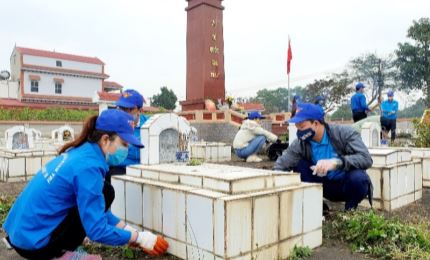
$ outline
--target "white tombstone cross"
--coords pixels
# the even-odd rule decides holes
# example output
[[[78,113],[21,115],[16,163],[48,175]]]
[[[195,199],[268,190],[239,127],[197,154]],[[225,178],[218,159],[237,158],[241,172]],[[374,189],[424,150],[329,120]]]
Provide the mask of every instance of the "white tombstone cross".
[[[5,131],[5,135],[6,147],[8,149],[30,149],[34,148],[34,131],[38,132],[37,130],[29,128],[27,128],[23,126],[15,126],[11,128],[10,128]]]

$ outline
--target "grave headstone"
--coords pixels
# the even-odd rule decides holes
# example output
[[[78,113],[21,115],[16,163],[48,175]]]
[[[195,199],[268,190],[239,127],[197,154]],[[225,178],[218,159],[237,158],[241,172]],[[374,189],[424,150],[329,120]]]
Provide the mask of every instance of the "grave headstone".
[[[5,133],[6,148],[9,149],[30,149],[34,147],[34,129],[23,127],[25,126],[16,126],[6,130]]]
[[[74,129],[68,125],[65,125],[57,129],[55,129],[51,132],[51,136],[54,141],[61,143],[68,142],[74,140]]]
[[[141,149],[141,164],[158,164],[161,162],[171,162],[176,161],[178,152],[181,158],[190,151],[190,145],[191,127],[188,121],[184,118],[172,113],[166,113],[162,114],[157,114],[149,118],[141,128],[141,140],[145,147]]]

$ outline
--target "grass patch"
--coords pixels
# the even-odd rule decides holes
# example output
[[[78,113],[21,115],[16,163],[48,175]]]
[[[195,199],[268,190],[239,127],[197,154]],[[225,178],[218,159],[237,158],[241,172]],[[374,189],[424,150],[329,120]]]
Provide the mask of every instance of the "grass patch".
[[[9,211],[15,199],[14,198],[10,196],[0,195],[0,228],[4,222]]]
[[[191,158],[187,164],[187,166],[197,166],[203,164],[203,160],[198,159],[194,158]]]
[[[295,245],[291,252],[289,257],[287,258],[290,260],[299,260],[306,259],[312,255],[312,251],[309,247],[305,246],[299,246]]]
[[[351,247],[352,251],[364,253],[380,259],[430,259],[430,226],[426,224],[416,226],[412,225],[408,225],[395,218],[389,219],[372,211],[356,211],[358,212],[339,213],[335,215],[323,226],[324,238],[338,239],[349,244]]]
[[[141,249],[137,248],[131,248],[127,246],[121,246],[123,247],[115,246],[117,247],[111,246],[109,246],[91,242],[91,243],[84,246],[84,250],[89,254],[96,254],[101,255],[104,257],[112,257],[116,259],[136,259],[141,258],[145,255]]]

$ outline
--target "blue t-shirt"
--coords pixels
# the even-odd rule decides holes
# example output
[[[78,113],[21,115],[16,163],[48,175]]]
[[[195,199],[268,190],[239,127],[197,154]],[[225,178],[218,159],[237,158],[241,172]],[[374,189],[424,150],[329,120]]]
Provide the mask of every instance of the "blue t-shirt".
[[[329,140],[326,130],[324,130],[324,134],[322,139],[320,143],[314,141],[310,141],[312,153],[312,160],[315,165],[319,160],[324,159],[340,158],[336,152],[335,151]],[[343,178],[345,173],[343,170],[337,169],[336,170],[330,171],[327,174],[327,178],[330,180],[337,180]]]
[[[361,92],[356,92],[351,98],[351,110],[354,112],[364,112],[370,109],[367,107],[366,99],[365,95]]]
[[[127,244],[131,236],[131,232],[115,227],[120,220],[109,211],[105,212],[105,202],[103,193],[104,177],[108,169],[105,157],[98,144],[86,142],[80,146],[58,156],[46,164],[31,180],[17,199],[10,210],[3,226],[13,245],[19,248],[27,250],[34,250],[39,249],[47,245],[55,228],[64,220],[71,208],[77,206],[82,224],[87,235],[91,240],[110,245],[122,245]]]
[[[388,100],[384,100],[381,105],[382,115],[383,118],[392,119],[396,119],[397,117],[398,106],[398,102],[395,100],[390,101]],[[389,114],[390,113],[392,114]]]
[[[128,147],[128,154],[126,159],[119,165],[117,166],[124,167],[135,164],[140,164],[140,148],[130,144]],[[134,135],[140,142],[141,140],[141,128],[144,123],[149,119],[149,116],[146,116],[142,114],[140,116],[140,120],[139,125],[134,128]],[[143,144],[146,145],[148,144]]]

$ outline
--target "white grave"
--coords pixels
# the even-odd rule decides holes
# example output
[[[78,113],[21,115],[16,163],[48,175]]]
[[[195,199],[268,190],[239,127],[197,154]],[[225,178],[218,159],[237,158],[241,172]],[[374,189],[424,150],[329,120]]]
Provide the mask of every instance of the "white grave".
[[[423,165],[421,160],[413,159],[411,151],[407,149],[395,148],[380,148],[376,149],[368,149],[373,159],[373,166],[367,172],[372,181],[374,189],[373,197],[374,199],[373,203],[374,208],[389,211],[402,207],[422,198],[423,176]],[[370,206],[368,201],[363,201],[361,205],[366,206]]]
[[[31,150],[18,150],[0,149],[0,181],[5,182],[28,181],[33,176],[49,161],[57,155],[57,151]]]
[[[204,164],[197,166],[189,166],[178,164],[142,165],[127,167],[127,176],[113,176],[112,183],[117,195],[112,206],[112,212],[132,225],[164,235],[170,245],[168,252],[183,259],[286,259],[295,245],[314,248],[322,245],[322,186],[318,184],[301,183],[299,174],[214,164]]]
[[[61,127],[52,131],[51,134],[52,139],[59,143],[69,142],[70,141],[74,140],[74,130],[71,126],[67,125],[65,125]]]
[[[206,162],[214,162],[231,161],[231,146],[225,143],[217,142],[192,142],[191,145],[191,158],[202,160]]]
[[[288,142],[290,143],[288,144],[292,144],[292,143],[296,138],[297,140],[297,128],[295,124],[296,123],[289,123],[288,127],[289,133],[288,138],[289,138]]]
[[[32,149],[34,146],[34,138],[36,130],[22,126],[15,126],[11,128],[10,128],[5,131],[5,135],[6,147],[8,149],[18,150],[23,149]]]
[[[422,164],[423,183],[423,187],[430,188],[430,148],[409,148],[412,152],[412,158],[415,159],[420,160]]]
[[[145,147],[141,149],[141,163],[146,165],[172,162],[176,161],[177,152],[182,152],[186,153],[190,151],[190,145],[191,127],[188,121],[183,117],[181,117],[173,113],[165,113],[163,114],[157,114],[149,118],[141,128],[141,140]]]
[[[380,136],[381,130],[380,124],[373,122],[366,122],[362,124],[361,131],[361,136],[363,141],[367,148],[368,147],[379,147],[381,144],[381,140]]]

